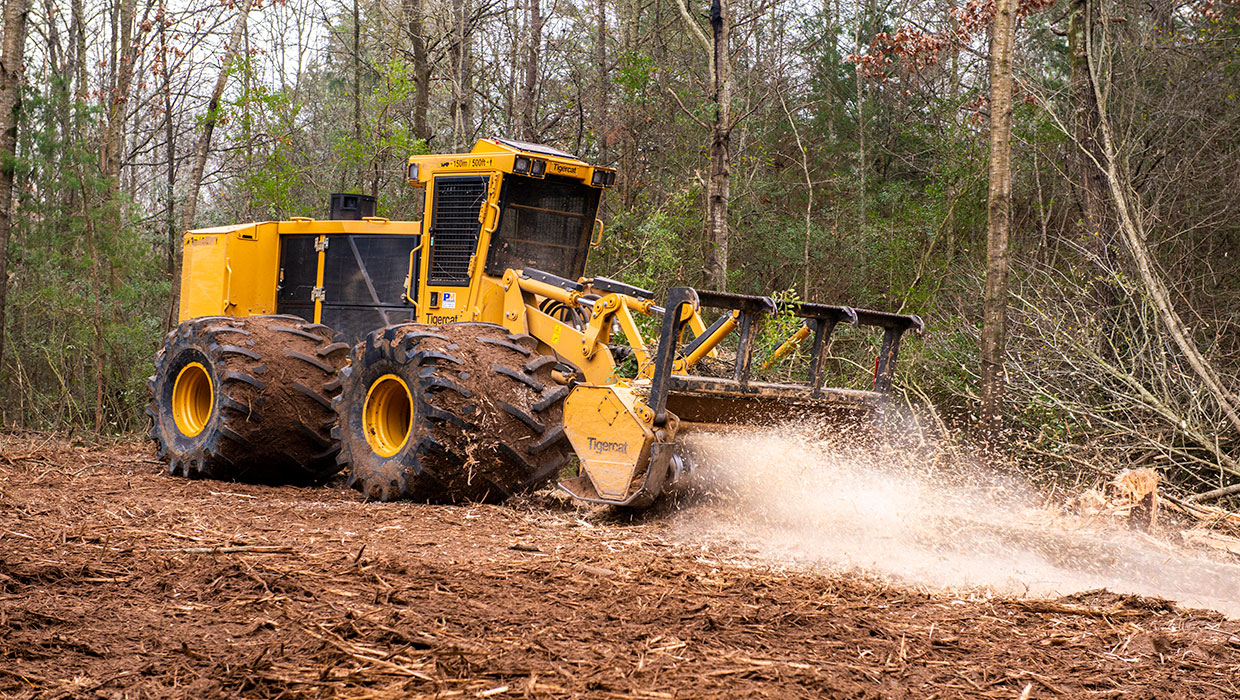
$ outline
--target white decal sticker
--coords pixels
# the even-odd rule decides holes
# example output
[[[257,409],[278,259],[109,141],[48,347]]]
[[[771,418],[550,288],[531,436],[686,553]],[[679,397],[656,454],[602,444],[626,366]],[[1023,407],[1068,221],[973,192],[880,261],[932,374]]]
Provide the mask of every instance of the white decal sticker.
[[[444,292],[442,295],[442,302],[441,307],[445,309],[456,309],[456,301],[457,293],[453,292]]]

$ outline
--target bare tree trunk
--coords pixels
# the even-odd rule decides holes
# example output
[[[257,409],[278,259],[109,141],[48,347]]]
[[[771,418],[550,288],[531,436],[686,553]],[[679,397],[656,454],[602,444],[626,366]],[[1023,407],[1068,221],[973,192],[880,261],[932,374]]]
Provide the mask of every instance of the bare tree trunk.
[[[706,269],[709,284],[716,289],[726,289],[728,262],[728,208],[730,192],[730,139],[733,126],[730,113],[731,101],[731,62],[729,52],[731,16],[726,0],[712,0],[710,15],[711,37],[707,37],[689,12],[684,0],[677,0],[677,7],[692,34],[703,47],[708,63],[711,88],[710,99],[713,113],[708,125],[690,113],[691,117],[710,130],[709,159],[709,176],[706,182],[706,223],[708,247]]]
[[[988,436],[994,437],[1003,425],[1003,398],[1006,382],[1004,355],[1008,298],[1009,248],[1011,193],[1011,175],[1010,168],[1012,105],[1012,58],[1015,30],[1015,0],[996,0],[996,10],[991,32],[990,87],[991,130],[990,143],[988,218],[988,240],[984,305],[984,317],[981,341],[981,378],[982,398],[980,426]]]
[[[510,14],[510,22],[506,28],[512,38],[511,56],[506,56],[506,73],[501,79],[505,86],[504,90],[502,131],[509,136],[520,137],[521,95],[522,82],[519,76],[522,59],[520,58],[523,33],[521,12],[515,11]],[[500,51],[497,47],[494,55],[499,59]],[[516,5],[520,7],[520,0],[516,0]]]
[[[47,40],[48,62],[60,80],[48,81],[47,94],[49,99],[64,99],[64,103],[57,111],[61,138],[68,140],[73,129],[74,109],[70,96],[71,84],[74,73],[74,37],[76,17],[71,16],[69,31],[70,44],[67,48],[61,45],[57,21],[47,22],[45,34]],[[71,210],[74,204],[75,189],[66,188],[55,196],[67,210]],[[54,0],[44,0],[44,15],[49,18],[55,17],[58,11]]]
[[[353,0],[352,8],[353,40],[352,50],[353,96],[353,114],[354,148],[360,148],[362,137],[361,84],[360,83],[361,71],[360,48],[360,13],[359,0]],[[365,176],[365,165],[359,161],[355,186],[360,186]],[[341,189],[351,189],[347,184]]]
[[[133,34],[136,17],[136,0],[119,0],[119,43],[117,47],[115,76],[106,105],[107,125],[104,147],[104,156],[101,160],[102,174],[110,179],[109,192],[114,195],[120,188],[120,174],[125,138],[125,123],[128,113],[128,102],[136,58],[137,46]]]
[[[21,83],[28,11],[26,0],[6,0],[4,7],[3,43],[0,49],[0,366],[2,368],[5,336],[5,315],[8,286],[8,256],[14,210],[13,199],[14,169],[16,150],[18,119],[21,106]]]
[[[535,104],[539,71],[539,57],[541,50],[543,24],[544,20],[541,13],[540,0],[527,0],[527,19],[526,23],[527,43],[527,53],[524,78],[521,96],[520,126],[519,131],[524,139],[535,142],[538,138],[537,127],[535,123],[537,108]]]
[[[241,72],[241,94],[240,105],[242,113],[241,125],[242,141],[244,148],[244,156],[243,167],[245,172],[251,172],[254,165],[255,144],[253,110],[253,77],[254,71],[248,60],[254,55],[251,51],[250,31],[248,25],[242,30],[242,41],[240,54],[246,57]],[[245,197],[241,215],[244,221],[255,218],[255,209],[253,197]]]
[[[597,69],[597,99],[594,118],[599,150],[599,162],[604,163],[608,162],[609,147],[612,136],[612,122],[609,106],[610,101],[609,96],[610,77],[607,70],[606,55],[607,22],[606,7],[606,0],[598,0],[596,8],[596,30],[595,61]]]
[[[70,46],[67,51],[61,43],[57,21],[51,21],[46,24],[45,32],[47,51],[47,62],[56,76],[61,77],[60,81],[48,81],[46,94],[49,98],[58,93],[65,96],[67,105],[72,75],[72,23],[70,27]],[[62,137],[68,135],[71,130],[71,108],[58,109],[59,126]],[[44,0],[43,7],[44,16],[51,18],[56,16],[59,11],[53,0]],[[59,194],[63,198],[65,193]]]
[[[1072,90],[1074,103],[1072,130],[1074,139],[1078,145],[1073,163],[1079,183],[1082,235],[1089,242],[1088,247],[1104,266],[1109,266],[1112,230],[1107,214],[1108,196],[1105,175],[1098,165],[1102,160],[1102,152],[1097,140],[1098,128],[1098,107],[1086,57],[1085,30],[1090,25],[1092,17],[1090,0],[1077,0],[1069,25],[1069,46]],[[1108,306],[1110,299],[1100,298],[1095,301],[1101,306]],[[1104,291],[1098,290],[1100,295],[1106,295]]]
[[[164,326],[169,329],[176,325],[178,317],[178,310],[176,301],[179,297],[180,285],[179,271],[181,234],[176,225],[175,210],[176,147],[173,120],[169,59],[170,49],[167,43],[165,10],[161,9],[157,19],[159,26],[160,68],[163,85],[164,118],[166,170],[165,192],[165,224],[167,240],[166,255],[166,267],[171,287],[170,299]]]
[[[428,123],[430,85],[431,73],[427,54],[425,30],[426,9],[424,4],[425,0],[402,0],[414,61],[414,74],[415,88],[413,114],[414,137],[427,142],[431,139]]]
[[[863,77],[858,70],[853,72],[856,85],[856,103],[858,136],[857,149],[858,196],[856,204],[858,233],[863,229],[866,221],[866,205],[868,164],[866,159],[865,140],[866,129],[864,92],[863,87]],[[860,23],[858,24],[854,39],[855,51],[859,56],[862,50]]]
[[[729,246],[728,211],[730,192],[730,140],[732,127],[730,111],[731,95],[731,63],[729,53],[730,12],[726,0],[713,0],[710,15],[712,34],[711,64],[713,117],[712,122],[710,150],[710,171],[707,193],[707,220],[710,248],[707,264],[710,285],[715,289],[726,290]]]
[[[467,143],[472,127],[472,65],[470,7],[469,0],[452,0],[453,22],[453,40],[449,49],[449,55],[452,65],[452,102],[449,112],[453,122],[453,151],[460,151]]]
[[[795,139],[800,156],[802,174],[805,180],[807,197],[804,215],[804,231],[802,269],[802,281],[801,296],[802,300],[809,300],[810,258],[812,223],[812,216],[814,205],[814,184],[811,173],[808,157],[808,151],[797,126],[796,121],[787,105],[782,92],[777,89],[777,95]]]
[[[79,100],[83,99],[86,89],[85,42],[85,33],[82,0],[71,0],[71,15],[69,28],[70,56],[70,62],[64,78],[74,80],[74,97]]]
[[[233,29],[223,58],[223,62],[211,95],[203,122],[203,130],[199,137],[195,151],[195,157],[187,190],[185,207],[182,214],[182,230],[191,229],[196,210],[197,202],[213,133],[219,117],[219,104],[226,86],[229,69],[238,51],[246,24],[251,5],[249,0],[242,0],[239,6],[239,15]]]
[[[623,99],[619,104],[623,105],[623,114],[620,121],[622,125],[619,159],[619,180],[620,200],[624,208],[631,208],[636,200],[638,175],[636,139],[636,112]],[[634,0],[619,0],[617,17],[621,32],[621,55],[630,56],[637,44],[636,36],[640,13]]]
[[[86,224],[86,243],[91,262],[91,285],[93,305],[92,326],[95,344],[93,351],[95,361],[94,366],[95,399],[94,404],[94,428],[96,433],[101,433],[103,425],[103,401],[105,381],[105,371],[104,360],[105,356],[102,296],[106,291],[101,288],[100,271],[100,253],[98,249],[96,231],[96,220],[89,211],[89,198],[84,186],[80,186],[83,218]]]
[[[70,85],[72,85],[72,99],[68,99],[69,104],[62,114],[62,131],[66,134],[70,133],[75,119],[77,119],[78,103],[86,102],[87,80],[83,0],[72,0],[69,29],[69,45],[66,51],[68,56],[64,77],[67,82],[66,87],[67,98]],[[75,210],[78,193],[77,188],[67,188],[62,194],[62,200],[67,211]]]
[[[46,45],[48,54],[47,59],[48,63],[56,74],[61,76],[65,75],[64,57],[59,35],[59,21],[48,21],[45,29]],[[55,17],[58,11],[52,0],[44,0],[43,5],[44,15],[49,18]],[[51,87],[49,83],[48,87],[50,95]]]

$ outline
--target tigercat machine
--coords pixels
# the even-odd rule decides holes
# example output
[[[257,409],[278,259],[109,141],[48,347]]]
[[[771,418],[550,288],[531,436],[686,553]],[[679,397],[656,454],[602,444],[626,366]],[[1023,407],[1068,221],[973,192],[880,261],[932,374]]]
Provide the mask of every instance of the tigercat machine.
[[[652,293],[603,276],[584,277],[588,253],[601,237],[600,198],[616,174],[546,146],[487,138],[469,153],[411,157],[407,181],[425,192],[422,221],[394,221],[374,216],[374,199],[359,195],[333,195],[331,220],[305,218],[193,230],[185,233],[179,326],[168,334],[150,382],[151,435],[173,475],[267,482],[320,482],[347,467],[349,484],[375,500],[497,501],[555,478],[575,454],[580,466],[559,485],[578,499],[637,507],[648,505],[686,470],[676,437],[692,427],[745,424],[803,415],[859,415],[878,405],[891,383],[902,333],[923,330],[919,317],[674,287],[660,305]],[[871,386],[866,391],[824,387],[832,331],[841,323],[881,329]],[[797,330],[776,349],[763,351],[757,339],[763,322],[776,315],[796,318]],[[766,381],[759,375],[792,353],[801,358],[799,381]]]

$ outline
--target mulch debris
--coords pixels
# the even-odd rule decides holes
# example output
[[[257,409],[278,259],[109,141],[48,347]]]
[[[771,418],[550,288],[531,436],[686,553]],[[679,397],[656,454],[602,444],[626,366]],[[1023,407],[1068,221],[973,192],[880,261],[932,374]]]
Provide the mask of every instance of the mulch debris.
[[[146,444],[75,445],[61,438],[28,434],[0,436],[0,696],[15,698],[539,698],[1231,698],[1240,697],[1240,624],[1213,612],[1183,610],[1163,600],[1096,591],[1051,601],[916,589],[858,575],[827,574],[745,560],[709,543],[677,540],[659,515],[631,521],[542,494],[510,505],[462,507],[368,503],[344,487],[300,488],[182,480],[166,476]]]

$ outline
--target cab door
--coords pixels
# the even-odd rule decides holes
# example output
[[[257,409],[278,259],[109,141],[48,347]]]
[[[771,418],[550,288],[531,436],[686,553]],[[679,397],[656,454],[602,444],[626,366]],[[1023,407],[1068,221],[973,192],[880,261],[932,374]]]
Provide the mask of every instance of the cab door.
[[[430,205],[425,286],[419,298],[423,321],[439,324],[471,318],[472,298],[482,261],[475,258],[480,254],[480,238],[484,233],[483,223],[496,217],[487,217],[488,202],[499,180],[489,175],[470,174],[466,175],[435,175],[430,188]]]
[[[279,273],[276,301],[276,314],[292,314],[308,320],[314,320],[316,310],[315,291],[318,286],[319,252],[316,248],[316,243],[321,236],[309,234],[280,236]]]

